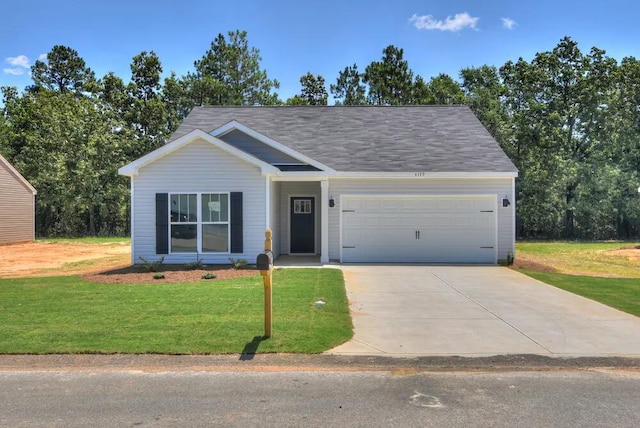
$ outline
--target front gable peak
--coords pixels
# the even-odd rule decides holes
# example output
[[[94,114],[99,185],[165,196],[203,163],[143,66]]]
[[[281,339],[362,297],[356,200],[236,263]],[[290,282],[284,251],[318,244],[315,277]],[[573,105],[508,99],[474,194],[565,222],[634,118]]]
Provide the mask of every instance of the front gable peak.
[[[119,174],[127,176],[137,176],[141,168],[162,158],[196,141],[204,141],[241,159],[260,168],[263,175],[277,173],[278,169],[271,165],[229,144],[222,140],[199,129],[196,129],[174,140],[146,155],[122,167],[118,171]]]

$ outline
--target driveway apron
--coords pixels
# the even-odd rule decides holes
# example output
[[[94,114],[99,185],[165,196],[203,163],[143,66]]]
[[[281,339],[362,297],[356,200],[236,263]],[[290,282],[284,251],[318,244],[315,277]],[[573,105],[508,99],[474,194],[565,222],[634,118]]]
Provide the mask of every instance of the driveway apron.
[[[511,354],[533,354],[563,357],[592,356],[621,356],[640,357],[640,318],[625,313],[543,283],[507,268],[495,266],[362,265],[344,265],[343,269],[354,326],[354,336],[352,340],[328,352],[333,354],[406,356],[435,355],[481,356]]]

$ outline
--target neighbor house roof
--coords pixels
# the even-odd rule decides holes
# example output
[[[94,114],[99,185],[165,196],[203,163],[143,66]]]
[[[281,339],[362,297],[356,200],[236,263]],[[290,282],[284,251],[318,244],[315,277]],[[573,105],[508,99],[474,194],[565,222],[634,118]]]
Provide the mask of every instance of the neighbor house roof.
[[[516,168],[494,139],[467,106],[290,106],[262,107],[195,107],[172,136],[170,140],[175,140],[198,128],[208,133],[234,120],[251,129],[337,171],[362,172],[403,172],[410,171],[445,172],[517,172]]]

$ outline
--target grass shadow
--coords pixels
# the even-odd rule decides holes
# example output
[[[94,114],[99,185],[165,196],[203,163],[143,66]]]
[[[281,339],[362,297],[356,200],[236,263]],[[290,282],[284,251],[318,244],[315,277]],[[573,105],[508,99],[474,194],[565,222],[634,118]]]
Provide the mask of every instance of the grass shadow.
[[[255,336],[251,342],[247,342],[240,356],[239,360],[244,361],[252,360],[254,357],[259,346],[261,342],[269,338],[265,336]]]

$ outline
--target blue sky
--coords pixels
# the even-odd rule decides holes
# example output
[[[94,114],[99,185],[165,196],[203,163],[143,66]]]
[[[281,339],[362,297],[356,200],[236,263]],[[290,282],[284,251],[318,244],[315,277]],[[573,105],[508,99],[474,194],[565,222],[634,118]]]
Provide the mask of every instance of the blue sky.
[[[403,48],[411,69],[427,79],[443,71],[457,79],[460,68],[486,64],[499,66],[508,60],[531,59],[537,52],[551,50],[565,34],[572,37],[586,54],[593,45],[605,49],[610,56],[620,59],[626,56],[640,57],[640,2],[633,0],[610,0],[606,1],[548,0],[527,1],[513,0],[451,0],[447,1],[389,0],[297,0],[236,0],[232,1],[200,0],[118,0],[82,2],[78,1],[21,0],[4,2],[0,14],[0,86],[9,85],[22,89],[31,83],[28,67],[57,44],[73,47],[100,78],[111,70],[128,82],[131,58],[143,50],[154,51],[160,56],[166,76],[173,70],[180,76],[193,69],[193,62],[204,54],[217,34],[237,29],[248,31],[250,45],[259,49],[269,76],[280,81],[279,96],[284,99],[300,91],[299,77],[309,71],[325,76],[328,86],[345,66],[357,63],[361,71],[370,62],[381,58],[383,48],[390,44]]]

